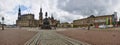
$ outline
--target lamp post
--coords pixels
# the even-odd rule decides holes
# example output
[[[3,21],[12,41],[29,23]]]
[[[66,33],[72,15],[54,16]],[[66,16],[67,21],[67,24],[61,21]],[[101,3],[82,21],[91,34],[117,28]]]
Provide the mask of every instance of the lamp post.
[[[90,30],[90,20],[88,20],[88,30]]]
[[[2,30],[4,30],[4,17],[2,17]]]
[[[31,21],[30,15],[28,18],[29,24],[29,28],[31,26],[30,23],[30,19]]]

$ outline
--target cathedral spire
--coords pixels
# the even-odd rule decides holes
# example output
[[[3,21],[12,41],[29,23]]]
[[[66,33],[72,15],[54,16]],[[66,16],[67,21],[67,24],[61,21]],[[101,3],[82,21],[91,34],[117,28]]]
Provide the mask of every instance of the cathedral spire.
[[[40,12],[42,12],[42,8],[40,8]]]

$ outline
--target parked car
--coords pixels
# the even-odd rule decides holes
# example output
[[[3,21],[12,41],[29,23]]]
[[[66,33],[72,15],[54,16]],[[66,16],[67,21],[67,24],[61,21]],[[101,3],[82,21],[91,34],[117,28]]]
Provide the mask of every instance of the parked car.
[[[100,28],[104,29],[108,27],[105,25],[100,25],[99,28]]]
[[[107,25],[108,28],[112,28],[114,26],[112,25]]]

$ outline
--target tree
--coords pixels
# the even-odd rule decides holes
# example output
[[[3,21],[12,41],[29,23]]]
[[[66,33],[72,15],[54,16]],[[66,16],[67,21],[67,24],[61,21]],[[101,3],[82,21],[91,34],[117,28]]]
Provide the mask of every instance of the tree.
[[[119,26],[120,24],[120,18],[118,24]]]

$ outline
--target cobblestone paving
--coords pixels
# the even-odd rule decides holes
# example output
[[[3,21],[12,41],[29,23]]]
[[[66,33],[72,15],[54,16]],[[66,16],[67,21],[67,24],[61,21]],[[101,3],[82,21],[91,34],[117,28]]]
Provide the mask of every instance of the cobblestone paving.
[[[63,36],[55,32],[55,30],[40,30],[38,34],[35,35],[32,39],[25,43],[27,44],[24,45],[90,45],[86,43],[83,43],[79,41],[72,39],[69,38],[65,36]]]

